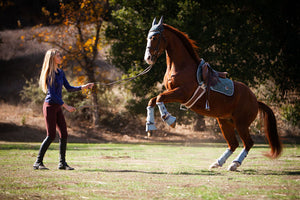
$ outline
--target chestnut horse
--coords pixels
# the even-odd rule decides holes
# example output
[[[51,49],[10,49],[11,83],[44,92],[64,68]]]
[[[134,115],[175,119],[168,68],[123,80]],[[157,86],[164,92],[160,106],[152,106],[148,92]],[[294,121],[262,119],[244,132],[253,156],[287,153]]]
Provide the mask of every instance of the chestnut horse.
[[[163,23],[163,18],[157,23],[155,18],[150,29],[147,38],[147,44],[144,58],[147,63],[153,65],[161,54],[165,51],[166,55],[166,63],[167,67],[163,82],[166,90],[150,100],[147,109],[147,113],[146,132],[156,130],[154,119],[154,107],[158,105],[162,119],[170,126],[175,127],[176,119],[167,110],[164,103],[175,102],[182,104],[186,104],[194,94],[199,86],[196,75],[197,69],[202,60],[198,56],[195,50],[197,47],[194,41],[190,39],[186,34],[171,26]],[[240,154],[233,161],[229,166],[227,170],[235,171],[242,163],[254,143],[249,133],[249,126],[257,116],[258,110],[263,111],[264,115],[265,133],[271,147],[271,151],[266,155],[272,158],[277,158],[280,154],[282,150],[282,146],[277,131],[276,119],[272,110],[265,104],[259,101],[248,87],[244,84],[240,82],[234,81],[234,93],[231,97],[211,90],[206,91],[210,95],[205,95],[194,102],[190,109],[202,115],[213,117],[217,119],[223,135],[228,144],[228,149],[209,168],[216,168],[221,167],[237,148],[239,144],[235,134],[235,129],[242,140],[244,147]],[[205,107],[207,99],[211,108]]]

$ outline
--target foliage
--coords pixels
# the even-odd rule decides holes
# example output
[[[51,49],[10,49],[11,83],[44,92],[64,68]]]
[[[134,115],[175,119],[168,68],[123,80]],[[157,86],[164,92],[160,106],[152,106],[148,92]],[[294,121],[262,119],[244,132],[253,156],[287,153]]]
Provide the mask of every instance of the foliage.
[[[300,128],[300,103],[299,101],[294,104],[295,105],[291,104],[286,104],[281,107],[282,113],[282,117],[292,125],[297,127]]]
[[[108,11],[105,7],[105,1],[79,0],[81,1],[64,1],[59,5],[60,13],[53,13],[53,17],[44,7],[43,12],[51,18],[53,23],[61,20],[61,24],[52,29],[47,29],[42,32],[38,32],[33,36],[39,41],[49,43],[63,50],[65,54],[65,64],[75,63],[72,61],[76,61],[76,65],[72,64],[73,72],[79,75],[85,75],[89,81],[95,82],[95,70],[97,66],[95,66],[95,60],[98,55],[99,49],[101,49],[100,37],[100,33],[103,22],[104,13]],[[81,76],[77,80],[84,80]]]
[[[298,99],[300,95],[296,93],[298,92],[292,91],[287,92],[284,97],[283,99],[280,95],[279,86],[277,86],[274,80],[271,79],[264,81],[257,85],[256,84],[254,88],[251,88],[255,95],[259,100],[271,105],[276,109],[277,107],[278,109],[278,120],[281,119],[288,124],[294,126],[294,127],[298,126],[300,129],[300,123],[299,125],[300,117],[300,103]],[[258,126],[258,130],[260,130],[261,123],[260,125],[259,119],[257,119],[254,124]]]
[[[22,90],[20,93],[21,100],[24,102],[30,102],[30,105],[34,107],[34,106],[38,105],[42,105],[44,101],[45,97],[45,95],[40,87],[39,88],[38,82],[37,80],[31,79],[30,80],[26,80],[26,84],[24,85]]]
[[[279,87],[278,87],[273,79],[267,79],[269,80],[262,81],[258,84],[254,86],[251,89],[254,93],[258,100],[262,101],[269,104],[276,103],[274,104],[280,105],[280,104],[283,100],[281,96],[280,97],[280,92]]]

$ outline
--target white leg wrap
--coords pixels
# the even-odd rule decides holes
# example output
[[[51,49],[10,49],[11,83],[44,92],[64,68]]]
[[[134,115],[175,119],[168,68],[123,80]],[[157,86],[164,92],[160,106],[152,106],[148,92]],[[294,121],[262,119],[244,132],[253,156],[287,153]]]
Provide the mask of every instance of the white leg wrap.
[[[157,129],[155,125],[154,118],[154,107],[148,106],[147,108],[147,112],[146,127],[146,132],[154,130],[158,130]]]
[[[176,117],[174,117],[169,113],[168,112],[163,102],[158,102],[156,103],[159,108],[160,113],[162,118],[167,124],[171,126],[176,121]]]
[[[222,166],[230,156],[231,156],[233,152],[229,149],[227,149],[217,161],[220,166]]]
[[[158,106],[161,116],[162,117],[168,114],[168,112],[163,102],[157,102],[156,105]]]
[[[147,109],[147,117],[146,121],[152,123],[154,123],[154,107],[148,106]]]
[[[237,156],[235,160],[233,160],[233,162],[237,162],[241,165],[243,161],[247,156],[248,152],[246,149],[243,149],[239,155]]]

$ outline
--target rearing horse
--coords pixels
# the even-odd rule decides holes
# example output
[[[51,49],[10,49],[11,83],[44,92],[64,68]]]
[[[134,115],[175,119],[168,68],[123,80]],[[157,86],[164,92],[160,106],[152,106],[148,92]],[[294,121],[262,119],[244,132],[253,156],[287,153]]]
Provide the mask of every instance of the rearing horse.
[[[198,67],[202,60],[200,59],[195,50],[197,47],[194,41],[190,39],[186,34],[166,24],[163,24],[163,18],[157,23],[155,18],[150,29],[147,38],[147,43],[144,60],[149,64],[154,64],[159,56],[165,51],[167,67],[163,82],[166,90],[149,101],[147,109],[147,113],[146,132],[156,130],[154,119],[154,106],[158,106],[162,118],[170,127],[175,127],[176,119],[167,110],[164,103],[175,102],[182,104],[186,104],[194,95],[199,86],[196,75]],[[213,117],[217,119],[223,135],[228,144],[228,148],[209,168],[216,168],[221,167],[237,148],[239,144],[235,134],[235,129],[243,142],[244,147],[240,154],[233,161],[229,166],[227,170],[235,171],[242,163],[254,143],[249,133],[249,126],[256,117],[259,109],[264,112],[265,133],[268,139],[272,151],[266,155],[272,158],[277,158],[280,154],[282,150],[282,146],[277,131],[276,119],[272,110],[265,104],[259,101],[248,87],[244,84],[240,82],[234,81],[234,94],[231,96],[226,96],[218,92],[206,90],[207,95],[195,100],[190,109],[202,115]],[[203,66],[203,74],[204,82],[208,82],[209,77],[205,77],[205,72],[208,73],[208,69]],[[210,109],[207,108],[206,100],[209,101]]]

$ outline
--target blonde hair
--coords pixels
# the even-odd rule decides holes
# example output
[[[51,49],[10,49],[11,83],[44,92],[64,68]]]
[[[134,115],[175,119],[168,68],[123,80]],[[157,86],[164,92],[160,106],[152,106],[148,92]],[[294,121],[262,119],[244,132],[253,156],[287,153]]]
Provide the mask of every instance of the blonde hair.
[[[40,75],[39,84],[42,89],[44,93],[47,93],[48,85],[48,81],[50,81],[50,85],[52,85],[54,80],[55,80],[55,69],[54,56],[60,51],[57,49],[49,49],[46,53],[44,59],[41,73]]]

